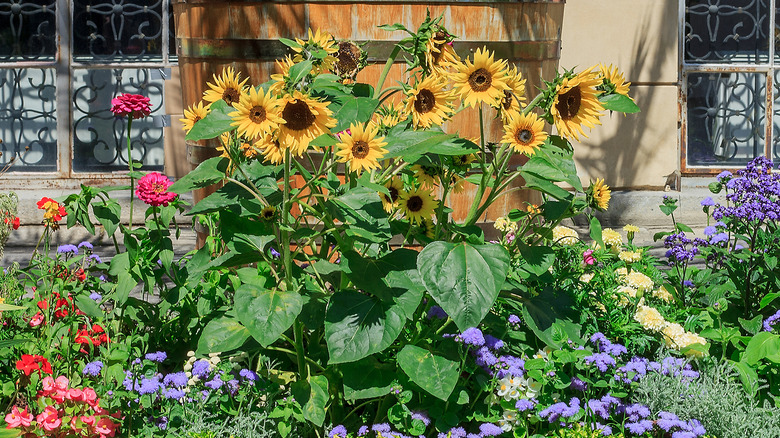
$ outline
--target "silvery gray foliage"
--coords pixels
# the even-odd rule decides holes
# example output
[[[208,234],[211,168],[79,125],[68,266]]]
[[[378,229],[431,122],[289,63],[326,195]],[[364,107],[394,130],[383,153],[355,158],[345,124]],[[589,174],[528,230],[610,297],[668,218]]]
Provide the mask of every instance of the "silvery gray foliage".
[[[279,438],[280,436],[274,421],[268,418],[267,412],[242,412],[224,422],[218,421],[217,416],[199,409],[185,407],[182,425],[171,432],[169,436],[180,438]]]
[[[774,407],[767,400],[761,407],[756,399],[747,394],[739,381],[737,373],[726,363],[719,364],[711,363],[702,367],[699,378],[692,381],[683,380],[679,377],[665,376],[659,373],[649,374],[638,382],[634,396],[634,401],[648,406],[655,415],[660,411],[673,412],[682,420],[693,418],[700,420],[710,436],[721,438],[755,438],[780,437],[780,408]]]

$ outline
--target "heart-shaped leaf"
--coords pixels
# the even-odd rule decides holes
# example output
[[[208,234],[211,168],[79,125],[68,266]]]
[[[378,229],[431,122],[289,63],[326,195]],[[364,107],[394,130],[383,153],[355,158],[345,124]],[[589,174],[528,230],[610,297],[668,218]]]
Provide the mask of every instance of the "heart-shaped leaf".
[[[298,293],[262,288],[256,284],[248,283],[240,286],[236,291],[234,300],[237,317],[246,327],[249,332],[263,347],[267,347],[277,340],[291,326],[302,309],[303,299]]]
[[[249,332],[239,321],[234,318],[223,316],[209,322],[203,330],[198,343],[197,354],[205,354],[213,352],[223,352],[233,350],[241,346],[250,336]]]
[[[427,350],[411,345],[407,345],[398,353],[397,362],[399,366],[413,382],[432,395],[442,400],[446,401],[455,387],[460,373],[457,362],[433,354]]]
[[[326,412],[326,406],[329,399],[328,390],[328,379],[324,376],[320,375],[310,377],[308,381],[299,381],[292,384],[291,391],[294,398],[302,407],[304,417],[319,427],[324,423]]]

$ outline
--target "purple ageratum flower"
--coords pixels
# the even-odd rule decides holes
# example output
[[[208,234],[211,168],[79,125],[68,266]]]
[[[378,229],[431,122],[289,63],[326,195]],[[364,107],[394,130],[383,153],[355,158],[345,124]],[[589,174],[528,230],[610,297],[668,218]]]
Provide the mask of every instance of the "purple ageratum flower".
[[[478,366],[482,367],[487,370],[492,367],[498,363],[498,359],[489,348],[485,346],[480,348],[472,353],[475,357],[475,361]]]
[[[717,233],[717,228],[714,226],[706,226],[704,230],[704,234],[707,236],[711,236]]]
[[[501,340],[491,335],[485,335],[484,338],[485,342],[485,346],[491,350],[495,351],[499,350],[504,346],[504,342]]]
[[[722,232],[714,235],[711,237],[709,242],[711,245],[715,245],[720,243],[727,242],[729,241],[729,237],[727,233]]]
[[[672,438],[697,438],[697,436],[695,433],[688,431],[679,430],[672,433]]]
[[[211,370],[210,363],[204,359],[200,359],[193,364],[192,373],[193,375],[197,376],[202,379],[207,378]]]
[[[368,426],[364,425],[358,429],[357,435],[358,437],[362,437],[368,434],[369,430]]]
[[[182,389],[176,388],[168,388],[163,391],[163,397],[174,400],[179,400],[185,397],[185,393]]]
[[[522,376],[526,373],[524,367],[525,363],[524,360],[512,355],[503,355],[498,358],[498,361],[495,366],[496,372],[494,376],[500,379],[506,377],[507,375],[516,376]]]
[[[259,378],[259,377],[254,371],[247,369],[243,369],[239,371],[239,376],[243,378],[247,381],[256,382]]]
[[[480,438],[498,436],[502,434],[503,430],[498,426],[492,423],[483,423],[479,425],[480,434],[479,434]]]
[[[682,427],[698,436],[703,436],[707,433],[706,430],[699,420],[695,419],[690,419],[687,424],[686,427]]]
[[[733,175],[730,171],[723,171],[719,174],[718,174],[716,178],[720,181],[722,182],[722,180],[726,179],[730,179]]]
[[[535,408],[536,404],[534,400],[526,399],[519,399],[515,404],[515,408],[520,412],[530,411],[531,410]]]
[[[707,197],[703,199],[700,204],[704,207],[714,206],[716,205],[712,197]]]
[[[587,383],[582,380],[576,377],[572,377],[571,379],[570,388],[575,391],[585,392],[587,389]]]
[[[649,420],[640,420],[642,421],[624,423],[625,428],[635,435],[641,435],[653,429],[653,422]]]
[[[763,323],[763,327],[764,331],[771,332],[773,331],[775,325],[779,320],[780,322],[780,311],[779,309],[776,313],[768,317]]]
[[[74,245],[70,244],[66,244],[64,245],[60,245],[57,249],[57,253],[65,255],[67,257],[73,256],[78,254],[78,248]]]
[[[578,414],[580,410],[580,402],[578,398],[572,398],[569,405],[563,402],[558,402],[539,412],[539,417],[547,419],[550,423],[554,423],[560,418],[569,418]]]
[[[151,394],[157,392],[160,388],[160,384],[159,380],[156,376],[152,378],[143,378],[141,381],[137,390],[140,395]]]
[[[650,410],[647,406],[636,403],[625,406],[624,412],[630,421],[635,422],[639,421],[639,420],[648,418],[651,414]]]
[[[90,255],[89,255],[88,259],[95,262],[97,264],[101,263],[102,261],[100,257],[96,254],[92,254]]]
[[[658,414],[658,419],[656,420],[656,424],[658,427],[666,432],[671,432],[673,429],[682,427],[685,423],[680,420],[675,414],[669,412],[661,411]]]
[[[508,320],[507,320],[509,324],[515,326],[519,326],[521,323],[521,318],[516,315],[512,314],[510,316],[509,314]]]
[[[346,438],[348,431],[347,433],[346,427],[342,425],[338,425],[331,430],[328,435],[329,438]]]
[[[597,430],[601,431],[602,436],[610,436],[614,433],[613,432],[612,428],[610,426],[606,425],[597,422],[592,426],[593,430]]]
[[[437,305],[433,305],[428,311],[427,316],[428,319],[434,319],[432,318],[443,319],[447,319],[448,317],[447,313],[441,307]]]
[[[420,411],[412,411],[411,416],[412,420],[419,420],[423,422],[423,423],[426,427],[430,425],[431,421],[429,417],[426,412]]]
[[[586,365],[594,365],[598,370],[605,373],[610,366],[616,366],[616,362],[614,358],[608,354],[604,353],[595,353],[594,355],[588,356],[583,359]]]
[[[96,377],[99,375],[103,367],[103,363],[98,360],[86,364],[82,372],[85,375]]]
[[[391,426],[387,423],[378,423],[380,424],[375,424],[371,426],[371,430],[375,432],[384,433],[389,433],[391,430]]]
[[[478,348],[485,345],[485,339],[483,334],[481,330],[475,327],[472,327],[465,330],[460,336],[456,337],[456,340],[460,340],[463,344],[473,346]]]
[[[587,401],[588,408],[596,415],[597,415],[603,419],[609,419],[610,415],[609,404],[603,402],[603,401],[596,399],[591,399]]]
[[[91,251],[93,250],[93,246],[90,242],[84,241],[80,243],[79,242],[78,247],[79,249],[83,248],[89,251]]]
[[[101,301],[102,299],[102,295],[96,292],[92,292],[88,297],[94,301]]]
[[[167,353],[166,353],[162,351],[156,351],[158,352],[149,353],[144,356],[145,359],[154,362],[160,363],[164,362],[167,358]]]
[[[163,379],[163,384],[168,387],[179,387],[179,388],[187,386],[188,380],[189,380],[185,372],[178,372],[172,373],[166,375]]]
[[[219,375],[216,375],[213,379],[204,383],[204,387],[205,386],[213,390],[217,390],[223,386],[225,382],[221,379]]]

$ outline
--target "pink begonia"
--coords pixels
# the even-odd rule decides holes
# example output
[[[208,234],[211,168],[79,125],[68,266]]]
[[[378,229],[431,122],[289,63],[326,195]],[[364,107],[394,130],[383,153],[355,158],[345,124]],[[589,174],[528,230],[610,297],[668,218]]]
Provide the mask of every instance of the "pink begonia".
[[[583,254],[583,264],[586,265],[591,265],[595,264],[596,260],[594,256],[592,255],[594,251],[591,249],[587,249]]]
[[[23,411],[19,411],[18,407],[14,406],[9,414],[5,415],[5,420],[8,425],[7,428],[28,427],[33,419],[33,415],[28,412],[26,407]]]
[[[165,176],[157,172],[151,172],[140,179],[135,192],[139,199],[148,204],[154,206],[166,206],[176,198],[177,194],[167,191],[168,187],[173,183]]]
[[[113,113],[117,116],[125,117],[129,115],[135,119],[148,116],[151,112],[150,98],[140,95],[126,93],[118,96],[111,101],[112,106],[110,110]]]
[[[31,318],[30,323],[29,323],[31,327],[36,327],[40,325],[43,322],[44,318],[43,313],[39,312]]]
[[[42,428],[48,432],[50,432],[60,427],[62,423],[58,410],[52,406],[46,406],[43,412],[39,414],[36,418],[38,425],[44,427]]]

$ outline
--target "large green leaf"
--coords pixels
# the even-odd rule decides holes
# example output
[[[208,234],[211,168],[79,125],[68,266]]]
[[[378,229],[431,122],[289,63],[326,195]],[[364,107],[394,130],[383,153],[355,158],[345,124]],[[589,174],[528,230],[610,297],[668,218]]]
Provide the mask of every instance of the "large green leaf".
[[[304,417],[319,427],[323,425],[326,415],[326,406],[329,400],[328,389],[328,379],[322,375],[317,376],[311,376],[308,381],[297,381],[291,385],[291,391],[294,398],[302,407]]]
[[[599,100],[607,110],[628,113],[636,113],[640,111],[640,109],[630,97],[620,94],[613,94],[609,95],[600,96]]]
[[[416,265],[417,251],[402,248],[395,250],[379,259],[364,256],[354,251],[349,251],[342,254],[341,267],[355,286],[369,293],[385,300],[392,300],[395,295],[391,289],[397,288],[403,290],[415,290],[421,296],[425,289],[420,280]],[[410,315],[419,303],[414,303],[408,310]]]
[[[5,303],[0,303],[0,312],[5,311],[25,310],[25,307],[18,306]]]
[[[728,360],[729,364],[732,365],[737,372],[745,390],[750,396],[754,396],[758,391],[759,384],[758,375],[756,369],[744,362],[737,362]]]
[[[766,359],[776,363],[780,362],[780,336],[769,332],[761,332],[752,337],[745,349],[741,361],[749,365],[757,365],[761,360]]]
[[[371,117],[378,104],[378,100],[364,97],[353,97],[345,102],[334,116],[339,121],[333,131],[338,132],[348,129],[352,123],[366,123]]]
[[[542,177],[530,172],[527,172],[521,169],[520,172],[525,182],[526,187],[538,190],[560,200],[570,201],[574,196],[572,193],[558,186],[554,183]]]
[[[388,151],[384,158],[402,157],[409,162],[414,162],[421,156],[427,153],[433,153],[441,155],[464,155],[474,153],[479,148],[472,142],[459,137],[455,134],[447,134],[439,130],[416,131],[410,130],[403,130],[399,131],[392,131],[386,138],[388,145],[386,148]]]
[[[325,333],[331,364],[353,362],[383,350],[392,344],[401,332],[406,321],[422,298],[422,292],[413,290],[403,292],[399,289],[393,289],[393,302],[384,301],[376,297],[349,290],[338,292],[331,297],[326,314]]]
[[[4,340],[0,340],[0,351],[4,352],[8,349],[14,346],[24,344],[28,342],[34,341],[34,339],[20,338],[13,338],[15,339]]]
[[[241,347],[250,336],[249,331],[236,319],[231,317],[223,316],[209,322],[203,330],[199,339],[198,344],[197,353],[201,355],[214,352],[224,352],[233,350]]]
[[[540,276],[547,272],[549,268],[555,262],[555,253],[552,247],[532,245],[532,246],[520,244],[519,247],[521,257],[520,262],[520,268],[538,276]]]
[[[234,128],[230,125],[233,121],[229,114],[236,111],[233,107],[228,105],[223,100],[219,100],[210,104],[210,112],[206,117],[194,123],[193,127],[186,136],[186,140],[190,140],[194,141],[214,138]]]
[[[427,350],[413,345],[407,345],[398,353],[397,362],[399,366],[413,382],[420,386],[423,390],[440,399],[446,401],[457,383],[460,372],[457,362],[433,354]]]
[[[93,212],[100,224],[104,226],[107,235],[110,236],[114,234],[120,223],[121,207],[119,203],[112,199],[108,199],[104,204],[93,204],[92,206]]]
[[[387,241],[391,236],[390,226],[387,214],[384,210],[381,200],[376,191],[363,187],[356,187],[339,196],[328,201],[328,207],[333,212],[334,216],[345,224],[345,230],[346,234],[365,242],[381,243]]]
[[[389,393],[392,389],[393,383],[396,378],[396,367],[388,364],[381,364],[373,357],[368,357],[356,362],[341,365],[342,375],[343,373],[344,395],[347,400],[353,400],[380,397]]]
[[[234,299],[237,317],[250,333],[263,347],[267,347],[277,340],[286,330],[290,328],[303,307],[302,297],[298,293],[285,291],[264,289],[255,284],[242,284],[236,291]]]
[[[579,331],[579,326],[573,322],[578,320],[578,314],[574,302],[568,294],[548,287],[535,296],[522,300],[522,307],[523,319],[536,336],[548,345],[556,347],[561,345],[561,330],[565,333],[566,337],[576,342],[580,340]]]
[[[183,194],[198,188],[206,187],[222,181],[226,176],[227,167],[230,161],[222,157],[213,157],[199,164],[197,168],[191,171],[178,180],[167,189],[174,193]]]
[[[418,270],[423,283],[430,294],[453,320],[461,331],[477,326],[488,312],[495,301],[506,278],[509,268],[509,254],[503,246],[492,244],[474,245],[467,242],[453,243],[438,241],[425,247],[419,255],[417,261]]]

